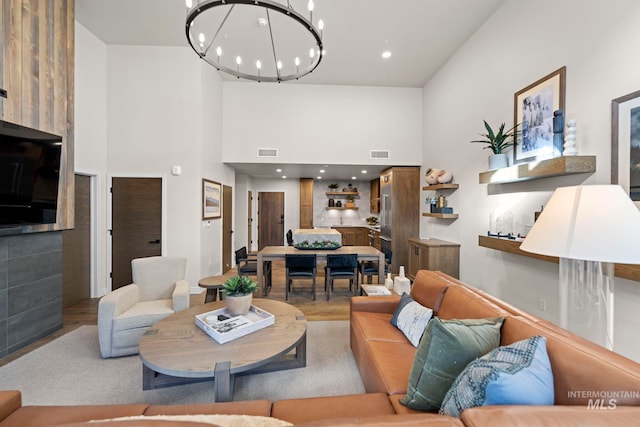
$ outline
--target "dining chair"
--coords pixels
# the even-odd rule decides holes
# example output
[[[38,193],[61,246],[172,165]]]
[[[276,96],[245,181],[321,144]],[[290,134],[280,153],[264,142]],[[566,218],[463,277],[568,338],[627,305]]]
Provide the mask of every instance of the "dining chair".
[[[244,246],[235,251],[235,261],[237,269],[238,276],[257,276],[257,261],[254,259],[250,259],[248,255],[246,246]]]
[[[334,279],[349,279],[349,290],[355,294],[358,289],[358,258],[357,254],[349,254],[343,255],[329,254],[327,258],[325,270],[325,287],[326,299],[329,300],[333,286]]]
[[[255,254],[249,254],[245,245],[239,249],[235,251],[235,261],[237,269],[237,274],[240,276],[257,276],[257,259]],[[272,266],[271,261],[264,261],[263,266],[263,275],[262,280],[264,280],[265,286],[267,288],[267,292],[271,289],[272,277]]]
[[[286,276],[285,289],[285,300],[288,301],[289,293],[292,289],[292,283],[294,279],[312,279],[312,286],[313,300],[316,300],[316,285],[317,263],[316,254],[306,254],[304,255],[285,255],[285,272]]]
[[[359,267],[360,271],[361,283],[364,284],[365,276],[367,277],[367,283],[370,284],[372,283],[372,276],[379,274],[379,263],[376,261],[361,261]],[[381,252],[383,252],[385,259],[385,264],[384,269],[385,277],[389,270],[392,260],[392,251],[387,248],[381,248]],[[378,283],[384,283],[384,277],[378,277]]]

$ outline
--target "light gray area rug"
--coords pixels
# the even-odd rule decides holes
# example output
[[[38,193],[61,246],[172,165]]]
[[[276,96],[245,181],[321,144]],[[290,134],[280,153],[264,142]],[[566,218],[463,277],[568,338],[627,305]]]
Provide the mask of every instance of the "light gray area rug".
[[[96,326],[82,326],[0,368],[0,390],[16,389],[22,391],[23,405],[62,405],[125,403],[178,404],[213,402],[213,382],[198,383],[147,391],[142,391],[142,363],[137,355],[110,359],[101,359]],[[244,376],[236,378],[234,400],[268,399],[273,400],[301,397],[353,394],[365,392],[349,343],[349,321],[309,321],[307,335],[307,367],[291,370]]]

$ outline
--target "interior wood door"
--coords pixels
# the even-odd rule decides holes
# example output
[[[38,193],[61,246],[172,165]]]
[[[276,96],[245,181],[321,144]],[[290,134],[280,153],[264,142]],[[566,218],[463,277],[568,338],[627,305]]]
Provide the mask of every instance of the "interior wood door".
[[[129,178],[112,178],[112,228],[111,232],[112,242],[112,289],[116,289],[132,282],[131,269],[131,260],[136,258],[152,256],[160,256],[162,252],[162,178]]]
[[[222,222],[223,244],[222,250],[223,254],[222,258],[223,264],[223,274],[227,272],[232,266],[232,259],[231,255],[232,247],[232,236],[233,232],[232,225],[232,187],[223,185],[222,202]]]
[[[248,191],[248,198],[247,202],[248,208],[247,216],[248,220],[247,241],[247,247],[250,252],[252,250],[252,246],[253,240],[252,242],[253,210],[253,200],[252,191]]]
[[[258,249],[260,250],[266,246],[284,246],[284,192],[258,192]]]
[[[82,301],[90,299],[91,295],[91,205],[91,177],[82,175],[75,175],[75,210],[74,229],[63,230],[63,242],[62,246],[63,252],[63,307],[68,307]]]

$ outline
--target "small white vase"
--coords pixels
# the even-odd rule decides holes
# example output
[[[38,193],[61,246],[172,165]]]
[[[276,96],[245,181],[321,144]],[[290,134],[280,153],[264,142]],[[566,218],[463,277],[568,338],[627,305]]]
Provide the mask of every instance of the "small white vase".
[[[501,153],[499,154],[493,154],[489,156],[488,161],[488,168],[489,170],[493,170],[508,167],[508,158],[507,154]]]
[[[231,296],[226,296],[225,301],[226,299],[227,310],[229,314],[233,316],[244,315],[248,313],[250,309],[252,302],[253,294],[245,294],[247,295]]]
[[[451,172],[445,170],[441,170],[438,175],[438,183],[444,184],[448,183],[452,181],[453,177]]]
[[[434,185],[438,183],[438,175],[440,171],[440,169],[434,168],[428,168],[425,172],[425,181],[430,185]]]

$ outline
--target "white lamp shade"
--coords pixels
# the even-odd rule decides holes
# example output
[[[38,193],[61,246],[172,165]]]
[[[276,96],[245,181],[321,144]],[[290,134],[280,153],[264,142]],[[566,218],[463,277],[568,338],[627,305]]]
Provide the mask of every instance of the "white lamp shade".
[[[556,190],[519,248],[525,251],[550,256],[581,260],[633,264],[640,264],[640,212],[623,189],[618,185],[593,185],[587,186],[562,187]]]

